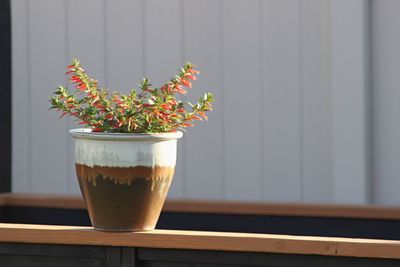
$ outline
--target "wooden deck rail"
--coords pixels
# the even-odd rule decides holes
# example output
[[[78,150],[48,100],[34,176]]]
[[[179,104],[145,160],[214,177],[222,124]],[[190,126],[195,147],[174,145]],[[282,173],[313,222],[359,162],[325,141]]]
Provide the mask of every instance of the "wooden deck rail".
[[[299,254],[377,258],[400,259],[400,241],[365,239],[336,238],[257,234],[186,231],[158,230],[132,233],[111,233],[95,231],[89,227],[54,226],[42,225],[10,224],[0,224],[0,242],[21,243],[56,244],[81,245],[112,246],[152,248],[206,250],[253,252]]]
[[[307,267],[344,266],[348,267],[363,266],[379,267],[386,266],[400,266],[400,243],[399,238],[400,208],[394,207],[332,205],[221,202],[186,200],[171,200],[166,203],[159,228],[180,230],[159,230],[130,233],[115,233],[94,231],[91,227],[73,226],[61,226],[55,224],[73,224],[78,220],[88,220],[82,199],[77,196],[67,196],[19,194],[0,194],[0,215],[5,223],[0,223],[0,266],[28,266],[32,267],[47,266],[76,266],[135,267],[150,266],[154,267],[177,266],[183,267],[198,266],[222,267],[227,266],[245,267],[250,266],[278,267],[295,266]],[[42,225],[47,223],[55,225]],[[25,224],[31,222],[37,224]]]
[[[377,219],[400,220],[400,207],[396,207],[369,205],[345,205],[325,204],[287,203],[283,204],[279,203],[268,203],[221,201],[180,200],[168,200],[165,204],[163,211],[174,212],[209,213],[251,215],[265,215],[288,216],[303,216],[326,217],[372,219]],[[81,197],[77,196],[43,195],[25,194],[0,194],[0,206],[15,206],[70,209],[83,209],[85,206]]]

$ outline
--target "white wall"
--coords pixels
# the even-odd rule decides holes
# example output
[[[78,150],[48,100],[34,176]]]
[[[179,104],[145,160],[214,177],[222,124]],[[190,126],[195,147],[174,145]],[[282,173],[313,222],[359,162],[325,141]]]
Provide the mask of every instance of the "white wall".
[[[48,112],[48,98],[58,84],[65,84],[64,68],[72,58],[78,57],[93,76],[98,78],[103,85],[115,89],[127,90],[136,85],[144,74],[157,85],[170,77],[178,66],[189,60],[197,65],[202,74],[188,98],[198,96],[205,88],[215,93],[217,102],[208,122],[189,130],[180,144],[176,175],[169,197],[174,198],[217,199],[263,201],[343,202],[364,203],[369,201],[369,174],[366,170],[368,154],[365,138],[365,100],[367,84],[363,83],[365,58],[353,56],[353,51],[367,52],[364,40],[365,2],[355,0],[347,7],[346,1],[292,0],[86,0],[12,0],[13,64],[13,192],[63,193],[77,194],[79,190],[74,175],[72,141],[66,130],[74,126],[71,121],[59,120],[54,112]],[[354,69],[356,74],[351,88],[340,82],[344,76],[352,76]],[[346,101],[346,90],[354,88],[351,95],[361,101]],[[347,182],[357,189],[355,193],[346,187]],[[343,110],[354,115],[349,117]]]
[[[374,181],[374,202],[381,204],[400,204],[400,195],[398,190],[400,186],[400,121],[399,117],[400,111],[400,36],[399,32],[400,20],[399,12],[400,8],[400,1],[392,0],[385,0],[383,1],[373,1],[371,6],[372,14],[371,29],[372,33],[372,74],[371,78],[372,86],[372,108],[371,113],[373,125],[372,130],[373,171]]]

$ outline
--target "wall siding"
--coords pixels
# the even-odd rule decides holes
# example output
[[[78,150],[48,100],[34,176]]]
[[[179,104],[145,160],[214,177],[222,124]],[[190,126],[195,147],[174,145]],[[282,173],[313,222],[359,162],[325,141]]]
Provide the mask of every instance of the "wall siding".
[[[29,10],[28,9],[27,0],[16,0],[11,2],[12,6],[11,11],[12,51],[12,97],[13,101],[12,106],[12,160],[12,190],[27,192],[31,191],[30,144],[30,139],[27,133],[31,130],[31,126],[30,122],[27,118],[30,113],[30,95],[29,87],[30,81],[29,62],[29,45],[27,33],[28,33]]]
[[[371,5],[372,15],[371,27],[372,53],[372,91],[371,114],[373,123],[371,128],[372,132],[372,173],[374,178],[373,183],[374,193],[373,198],[375,203],[380,204],[400,205],[400,195],[398,190],[400,187],[400,178],[399,180],[400,166],[399,162],[400,154],[400,144],[399,140],[400,132],[400,122],[398,118],[400,111],[399,101],[400,97],[399,83],[400,55],[399,51],[400,39],[397,26],[400,25],[400,18],[397,13],[400,7],[400,1],[389,0],[387,1],[372,1]]]
[[[339,203],[363,203],[370,202],[371,186],[370,175],[369,126],[370,122],[369,109],[369,37],[368,31],[369,11],[368,2],[363,0],[348,1],[344,0],[331,1],[330,9],[331,23],[330,27],[331,35],[330,39],[331,57],[332,117],[332,167],[334,202]]]
[[[263,167],[262,171],[264,178],[263,190],[264,194],[263,199],[270,201],[296,201],[301,200],[301,186],[303,178],[301,168],[301,125],[302,121],[301,98],[301,56],[299,47],[301,42],[300,5],[301,1],[289,1],[270,0],[263,3],[262,12],[263,19],[262,44],[263,69],[261,74],[263,85],[261,101],[256,103],[263,108],[263,118],[262,122],[263,128]]]
[[[301,88],[301,101],[302,123],[301,131],[302,153],[302,177],[301,190],[304,201],[315,202],[329,202],[332,198],[332,157],[331,153],[332,127],[331,111],[332,107],[330,103],[331,95],[331,90],[329,82],[329,23],[326,19],[329,13],[329,8],[323,1],[315,0],[302,1],[301,24],[302,29],[309,29],[302,31],[301,46],[301,80],[300,84]]]
[[[51,84],[56,84],[63,80],[65,70],[61,65],[65,65],[65,47],[66,43],[65,26],[65,15],[63,1],[39,0],[36,2],[28,1],[28,8],[30,13],[29,20],[28,36],[29,42],[29,60],[30,82],[29,86],[30,94],[30,109],[27,114],[30,121],[30,128],[27,133],[30,138],[30,155],[31,191],[37,193],[50,191],[56,193],[64,193],[68,187],[67,154],[66,121],[59,121],[56,116],[48,111],[48,95],[54,91],[54,87],[48,86]],[[59,124],[58,126],[49,128],[49,125],[55,125]],[[43,10],[43,6],[48,7]]]
[[[186,98],[195,99],[205,89],[215,93],[217,100],[209,121],[189,130],[179,144],[177,169],[169,198],[222,199],[252,201],[286,201],[333,202],[332,139],[331,132],[332,118],[329,47],[330,1],[306,0],[110,0],[97,1],[38,0],[34,2],[23,0],[12,0],[13,28],[13,118],[14,140],[21,140],[13,143],[13,192],[61,193],[78,194],[79,190],[75,178],[73,162],[73,143],[66,130],[76,125],[72,120],[59,121],[56,114],[48,111],[48,97],[57,85],[66,83],[63,67],[73,58],[78,57],[86,67],[104,86],[124,91],[136,86],[142,76],[150,77],[154,85],[158,85],[169,78],[184,61],[195,62],[201,72],[200,78]],[[22,108],[16,108],[18,103],[22,103]]]
[[[201,1],[195,0],[183,0],[183,18],[185,22],[183,32],[184,37],[183,42],[184,61],[194,62],[201,71],[198,81],[196,81],[194,90],[188,90],[187,99],[196,99],[200,97],[203,90],[212,91],[218,100],[215,104],[214,111],[210,114],[208,122],[188,131],[183,140],[184,144],[184,179],[185,181],[183,190],[185,198],[198,199],[223,199],[225,190],[224,167],[223,160],[224,156],[223,151],[223,113],[222,109],[223,105],[222,71],[222,18],[221,14],[222,10],[222,1],[208,0]],[[215,7],[210,10],[210,6]]]
[[[224,0],[222,5],[223,43],[222,54],[223,60],[224,98],[223,115],[225,136],[223,141],[224,145],[225,190],[225,199],[260,200],[262,191],[261,182],[261,148],[260,144],[261,138],[261,107],[259,103],[261,84],[260,70],[261,66],[260,57],[260,13],[256,11],[260,10],[260,1],[254,0],[246,0],[236,1]]]

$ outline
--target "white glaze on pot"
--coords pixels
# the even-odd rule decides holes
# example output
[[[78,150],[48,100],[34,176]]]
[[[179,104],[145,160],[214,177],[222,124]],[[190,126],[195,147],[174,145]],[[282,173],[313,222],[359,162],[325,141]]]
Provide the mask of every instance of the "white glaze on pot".
[[[177,150],[177,140],[184,135],[180,131],[169,133],[141,134],[102,133],[93,132],[89,129],[73,129],[68,132],[75,138],[75,159],[77,164],[85,165],[89,167],[134,167],[138,166],[149,167],[175,167]]]
[[[85,165],[91,167],[97,166],[118,167],[130,167],[141,166],[152,167],[157,166],[170,167],[174,167],[176,163],[176,152],[177,140],[149,141],[119,141],[101,140],[75,139],[75,155],[76,163]]]

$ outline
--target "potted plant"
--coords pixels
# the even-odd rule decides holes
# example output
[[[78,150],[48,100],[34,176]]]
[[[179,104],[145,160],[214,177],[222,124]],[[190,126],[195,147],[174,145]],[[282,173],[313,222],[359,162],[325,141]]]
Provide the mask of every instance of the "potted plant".
[[[97,80],[90,78],[78,60],[73,60],[66,73],[74,86],[73,91],[63,86],[59,86],[54,95],[50,98],[51,108],[61,112],[61,117],[68,115],[74,117],[87,128],[69,130],[75,142],[76,171],[80,188],[88,210],[94,229],[105,231],[130,231],[151,230],[155,227],[172,180],[175,168],[177,139],[182,137],[182,130],[193,125],[193,121],[207,119],[206,112],[212,109],[211,102],[215,101],[212,93],[206,93],[194,104],[189,103],[189,108],[176,97],[180,94],[185,94],[187,88],[191,88],[191,81],[195,80],[198,73],[193,64],[188,63],[180,69],[179,73],[159,88],[154,88],[147,79],[142,79],[138,93],[134,88],[127,96],[117,92],[113,93],[106,89],[100,89]]]

